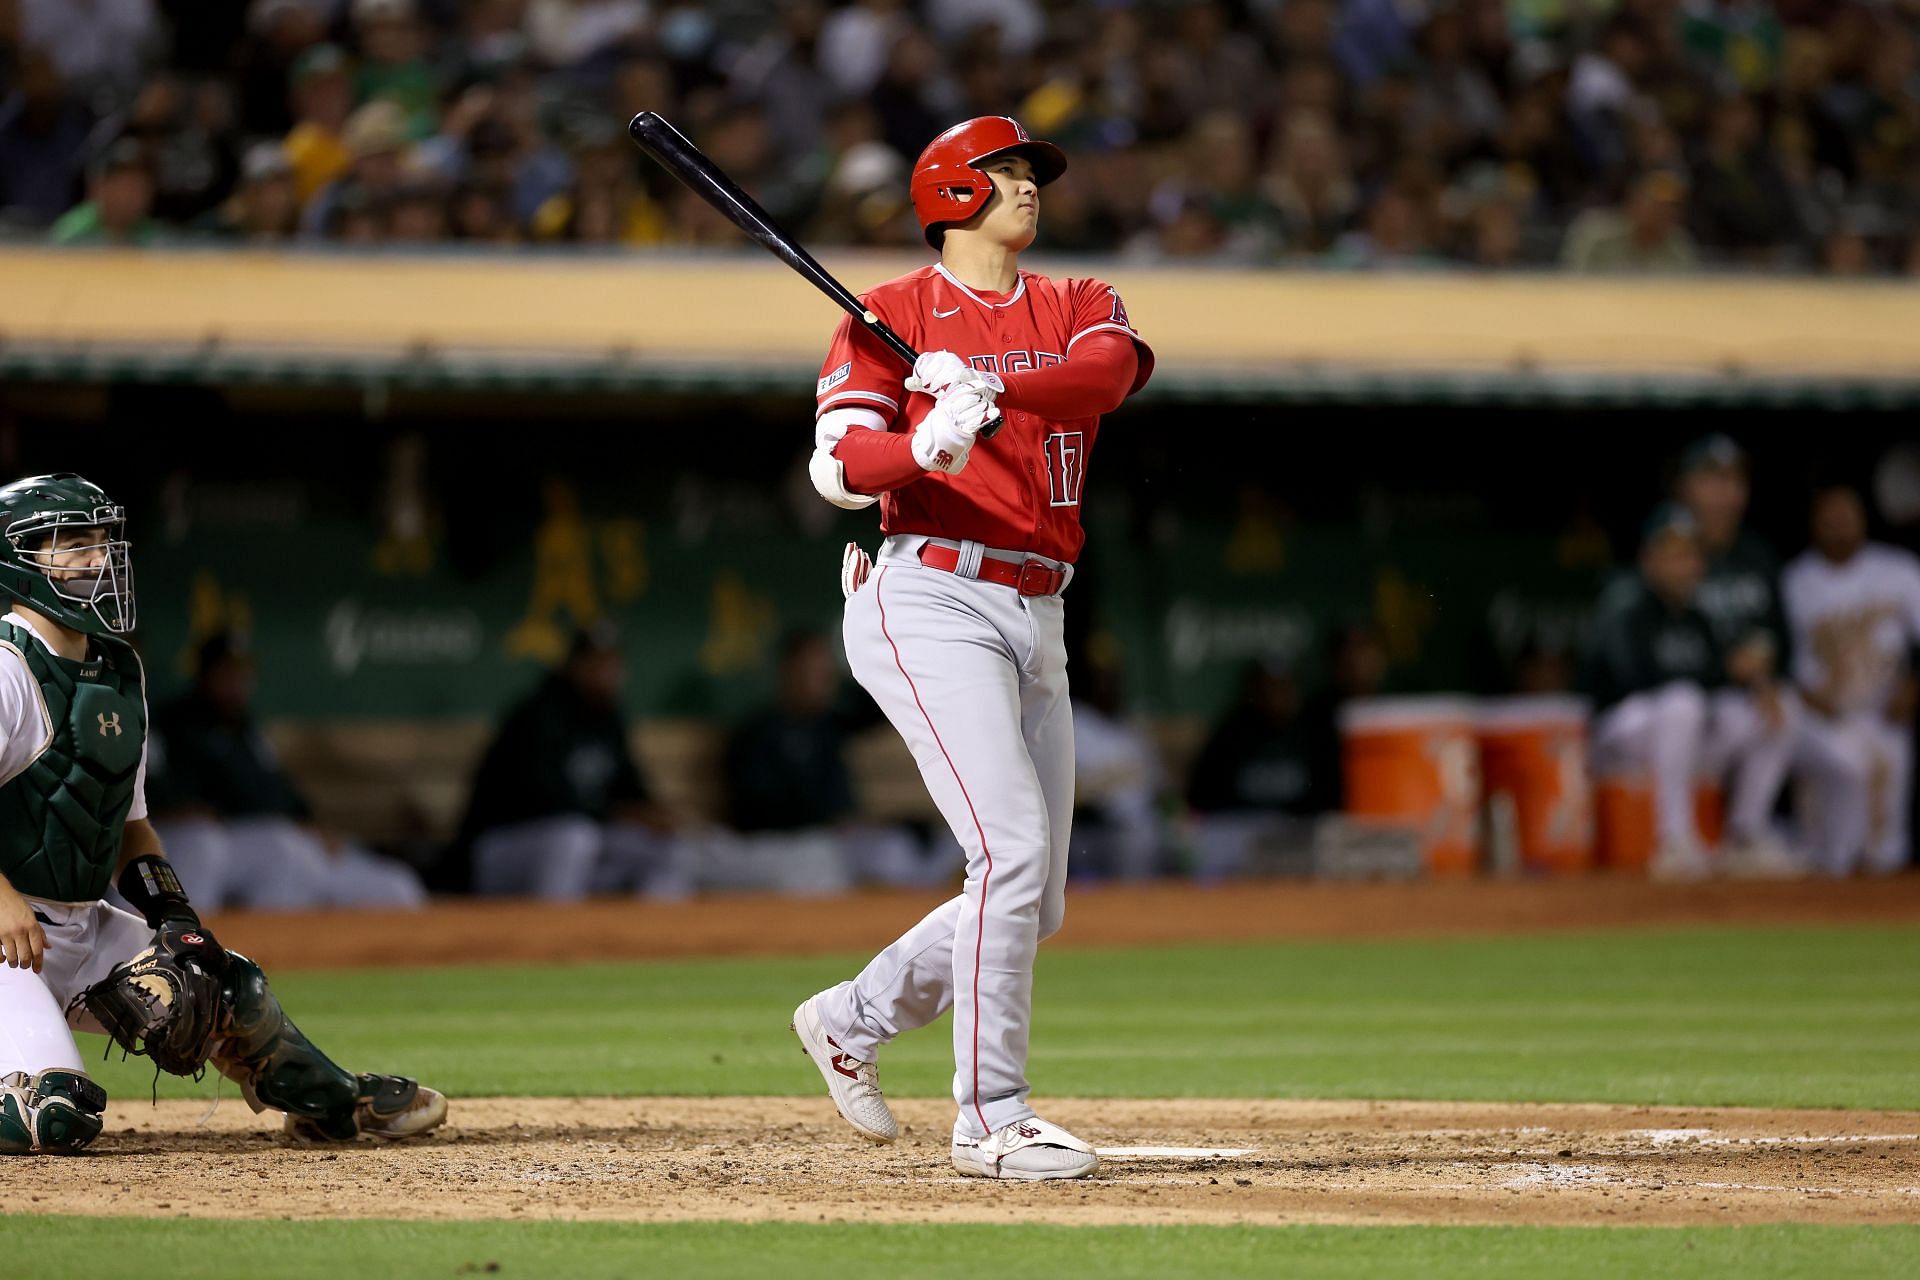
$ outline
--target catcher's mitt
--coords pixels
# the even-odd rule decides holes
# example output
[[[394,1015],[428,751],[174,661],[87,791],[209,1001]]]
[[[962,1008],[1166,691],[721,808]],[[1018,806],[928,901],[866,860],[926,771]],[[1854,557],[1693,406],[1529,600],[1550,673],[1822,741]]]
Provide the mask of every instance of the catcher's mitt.
[[[150,948],[111,970],[105,978],[80,993],[79,999],[108,1034],[127,1052],[148,1056],[162,1071],[181,1076],[198,1076],[210,1056],[221,1019],[223,1004],[220,982],[192,956],[177,958],[158,948]]]

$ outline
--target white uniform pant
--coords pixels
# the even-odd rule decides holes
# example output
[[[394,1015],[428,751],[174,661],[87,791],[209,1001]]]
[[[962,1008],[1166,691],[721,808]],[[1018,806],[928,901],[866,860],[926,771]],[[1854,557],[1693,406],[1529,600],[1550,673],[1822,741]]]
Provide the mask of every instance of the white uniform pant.
[[[855,979],[828,991],[819,1011],[825,1028],[853,1056],[871,1061],[880,1045],[953,1009],[954,1090],[961,1130],[979,1137],[1032,1115],[1026,1073],[1036,944],[1062,925],[1074,791],[1074,750],[1060,597],[1020,597],[1014,589],[920,566],[914,557],[921,539],[890,538],[872,578],[846,602],[844,633],[851,671],[903,736],[938,807],[967,855],[964,892],[942,904],[874,959]]]
[[[22,1071],[30,1075],[52,1068],[85,1071],[71,1030],[101,1033],[104,1029],[82,1007],[68,1013],[77,994],[105,977],[113,967],[151,946],[153,931],[143,919],[101,902],[62,904],[29,900],[29,904],[42,920],[47,943],[42,973],[0,965],[0,1076]]]
[[[1782,723],[1770,724],[1750,695],[1740,690],[1721,690],[1711,696],[1698,685],[1678,681],[1629,697],[1600,715],[1594,729],[1594,768],[1601,774],[1629,771],[1649,774],[1653,786],[1658,837],[1663,845],[1700,846],[1693,805],[1695,780],[1732,775],[1726,823],[1728,834],[1739,841],[1762,836],[1793,760],[1798,724],[1804,717],[1796,701],[1782,694]]]
[[[234,906],[263,910],[300,910],[330,907],[421,907],[428,897],[418,875],[406,865],[349,842],[332,849],[300,824],[281,816],[230,820],[194,819],[157,824],[157,830],[187,894],[202,914]]]
[[[689,897],[695,887],[690,852],[683,840],[635,824],[602,822],[572,813],[489,829],[476,839],[473,850],[473,889],[479,895],[533,896],[551,902],[574,902],[593,894],[635,892],[668,900]]]
[[[1904,867],[1911,857],[1911,801],[1913,750],[1910,729],[1872,713],[1859,713],[1834,719],[1808,715],[1806,733],[1809,750],[1834,763],[1822,773],[1810,777],[1801,792],[1806,826],[1814,834],[1815,868],[1829,875],[1847,875],[1859,867],[1874,873],[1889,873]]]

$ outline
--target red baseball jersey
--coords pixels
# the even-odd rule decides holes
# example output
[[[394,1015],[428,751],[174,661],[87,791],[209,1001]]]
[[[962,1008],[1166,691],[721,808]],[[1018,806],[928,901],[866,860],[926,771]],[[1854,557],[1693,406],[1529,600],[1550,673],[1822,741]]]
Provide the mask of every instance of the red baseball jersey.
[[[1084,544],[1080,505],[1088,462],[1098,432],[1099,415],[1055,421],[1003,404],[1004,426],[995,438],[977,442],[961,474],[928,473],[881,496],[882,528],[888,534],[919,534],[969,540],[1072,562]],[[1015,374],[1068,361],[1074,344],[1094,334],[1118,333],[1134,341],[1138,368],[1129,395],[1143,387],[1152,372],[1153,354],[1135,332],[1115,288],[1095,279],[1054,280],[1021,270],[1015,288],[1004,295],[970,289],[938,263],[877,286],[863,297],[864,304],[918,351],[950,350],[983,371]],[[910,369],[851,316],[838,325],[818,383],[816,417],[845,407],[877,412],[893,433],[910,432],[934,405],[932,397],[903,390]]]

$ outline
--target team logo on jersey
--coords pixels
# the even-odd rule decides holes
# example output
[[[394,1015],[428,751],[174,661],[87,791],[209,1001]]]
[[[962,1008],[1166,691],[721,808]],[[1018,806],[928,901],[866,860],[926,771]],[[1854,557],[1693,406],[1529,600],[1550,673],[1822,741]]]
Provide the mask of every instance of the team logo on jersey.
[[[817,386],[817,395],[823,395],[849,378],[851,370],[850,360],[831,373],[819,379]]]
[[[119,713],[114,712],[110,716],[106,713],[97,713],[100,735],[104,737],[110,734],[117,737],[123,734]]]

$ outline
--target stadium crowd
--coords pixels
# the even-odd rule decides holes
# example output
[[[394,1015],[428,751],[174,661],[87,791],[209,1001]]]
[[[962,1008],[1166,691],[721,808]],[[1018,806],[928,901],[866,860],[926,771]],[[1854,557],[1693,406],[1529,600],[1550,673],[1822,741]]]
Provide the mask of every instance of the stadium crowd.
[[[975,114],[1011,113],[1073,154],[1073,169],[1046,197],[1042,248],[1157,260],[1375,268],[1551,266],[1612,273],[1716,266],[1854,273],[1920,273],[1920,5],[1913,0],[922,0],[718,0],[0,0],[0,227],[69,244],[206,238],[255,243],[734,244],[732,228],[643,162],[620,126],[641,108],[672,118],[775,214],[819,244],[915,245],[905,181],[913,156],[944,125]]]

